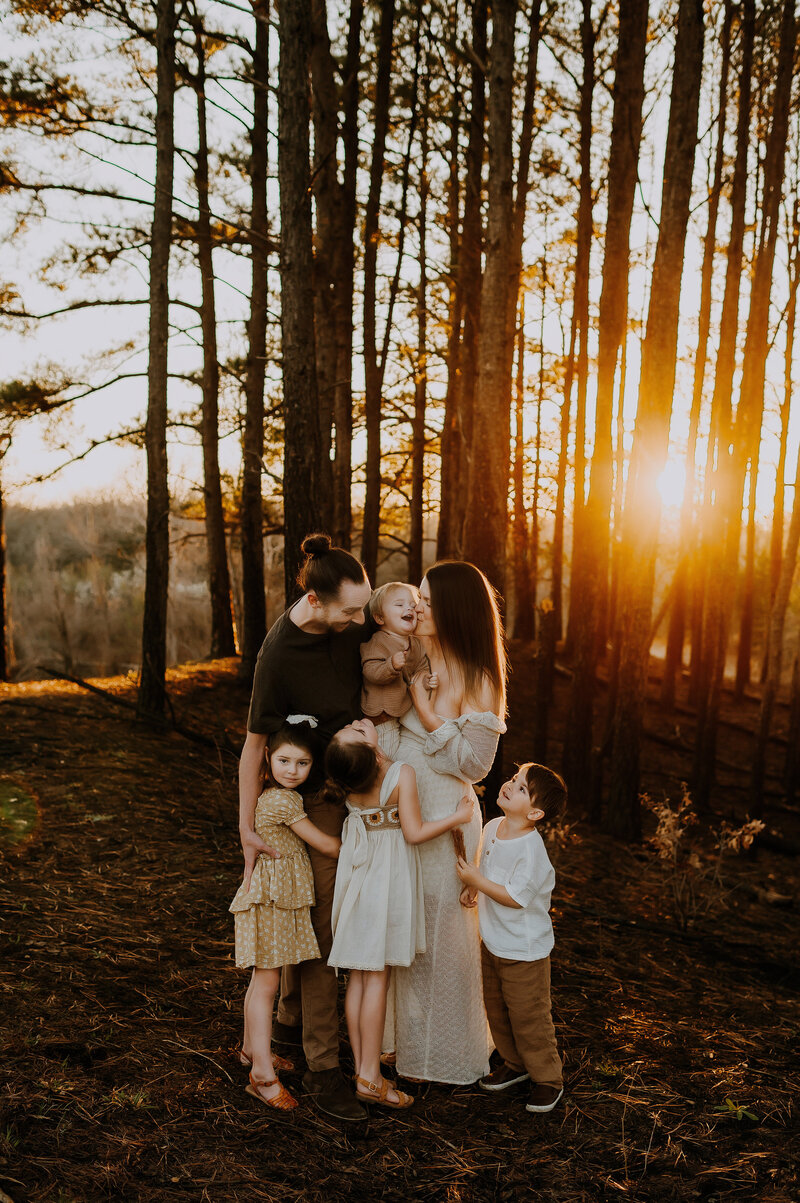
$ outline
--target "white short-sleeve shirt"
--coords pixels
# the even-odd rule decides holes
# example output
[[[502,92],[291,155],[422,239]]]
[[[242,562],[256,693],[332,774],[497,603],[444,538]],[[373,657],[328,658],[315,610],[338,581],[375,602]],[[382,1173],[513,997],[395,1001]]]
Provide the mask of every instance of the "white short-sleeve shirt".
[[[503,818],[495,818],[484,827],[479,866],[481,873],[491,881],[504,887],[521,909],[500,904],[479,891],[478,906],[481,938],[491,953],[502,958],[529,961],[538,960],[548,956],[555,944],[549,911],[551,894],[555,881],[555,874],[542,839],[536,829],[513,839],[499,839],[497,833]]]

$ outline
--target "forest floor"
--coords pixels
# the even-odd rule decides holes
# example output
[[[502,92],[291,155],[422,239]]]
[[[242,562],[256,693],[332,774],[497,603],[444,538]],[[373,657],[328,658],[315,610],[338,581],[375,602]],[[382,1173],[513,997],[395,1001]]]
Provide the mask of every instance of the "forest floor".
[[[800,1014],[797,1007],[796,909],[766,900],[798,897],[798,861],[774,850],[716,860],[713,827],[741,821],[755,704],[728,705],[719,749],[725,768],[714,821],[687,829],[688,853],[677,868],[646,847],[624,847],[579,822],[551,850],[558,876],[554,900],[553,997],[566,1074],[565,1101],[548,1117],[526,1114],[523,1094],[488,1097],[476,1088],[421,1088],[411,1113],[374,1115],[365,1125],[340,1126],[320,1115],[306,1097],[289,1120],[270,1113],[244,1092],[245,1076],[227,1050],[238,1041],[245,975],[234,970],[229,902],[239,881],[234,752],[243,735],[248,700],[232,660],[184,666],[169,673],[169,691],[180,722],[217,739],[217,747],[136,726],[130,711],[67,683],[47,681],[0,687],[0,1082],[0,1200],[308,1200],[373,1199],[587,1201],[753,1200],[786,1203],[799,1197],[797,1099],[800,1088]],[[664,716],[651,706],[643,777],[653,798],[679,800],[690,757],[689,716]],[[530,703],[529,649],[515,647],[506,760],[526,759],[524,718]],[[771,796],[767,820],[797,846],[799,819]],[[117,678],[94,683],[130,702],[135,682]],[[560,728],[555,721],[552,760],[558,764]],[[557,711],[563,711],[566,684],[561,676]],[[774,772],[783,749],[773,743]]]

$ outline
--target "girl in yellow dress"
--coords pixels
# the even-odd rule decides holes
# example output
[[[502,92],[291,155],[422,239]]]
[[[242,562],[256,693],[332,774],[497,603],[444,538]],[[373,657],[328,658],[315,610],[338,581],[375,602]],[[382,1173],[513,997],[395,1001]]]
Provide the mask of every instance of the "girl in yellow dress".
[[[265,854],[258,856],[248,891],[242,883],[229,909],[234,914],[236,967],[254,969],[244,1002],[243,1063],[252,1062],[247,1091],[267,1105],[280,1110],[292,1110],[298,1103],[277,1078],[276,1068],[291,1069],[291,1064],[271,1053],[273,1005],[282,967],[319,957],[320,952],[308,912],[314,901],[313,874],[305,843],[336,859],[342,841],[321,831],[306,817],[298,787],[307,779],[313,760],[312,723],[290,715],[279,731],[269,737],[266,750],[265,788],[259,798],[255,813],[255,829],[264,842],[279,855],[274,858]]]

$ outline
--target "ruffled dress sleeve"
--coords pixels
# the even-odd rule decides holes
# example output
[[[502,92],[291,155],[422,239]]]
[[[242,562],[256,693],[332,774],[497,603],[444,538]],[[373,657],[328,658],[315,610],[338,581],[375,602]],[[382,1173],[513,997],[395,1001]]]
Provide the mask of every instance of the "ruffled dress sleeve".
[[[456,777],[471,784],[481,780],[489,771],[493,762],[500,735],[506,731],[506,725],[492,711],[462,715],[454,719],[446,719],[439,728],[429,733],[423,744],[423,751],[429,759],[430,766],[438,773]]]

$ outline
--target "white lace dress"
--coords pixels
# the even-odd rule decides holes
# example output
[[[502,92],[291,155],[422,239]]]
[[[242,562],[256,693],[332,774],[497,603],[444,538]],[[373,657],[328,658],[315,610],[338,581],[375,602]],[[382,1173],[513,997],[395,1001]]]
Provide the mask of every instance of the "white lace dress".
[[[394,970],[383,1048],[396,1050],[398,1073],[430,1081],[466,1085],[487,1074],[490,1040],[483,1003],[477,909],[464,909],[458,901],[462,886],[456,872],[456,854],[450,832],[419,846],[424,896],[426,953],[418,955],[410,967]],[[428,821],[453,813],[467,786],[483,778],[490,768],[505,724],[492,713],[474,713],[447,720],[434,732],[427,733],[414,709],[400,719],[399,758],[415,768],[423,820]],[[475,862],[481,833],[480,808],[476,805],[470,823],[463,828],[468,859]]]
[[[408,966],[425,947],[424,906],[419,851],[404,840],[396,804],[389,806],[389,800],[398,783],[402,762],[398,761],[390,766],[381,785],[378,807],[358,808],[348,803],[336,876],[331,922],[333,943],[328,962],[331,967],[378,971],[387,966]]]

